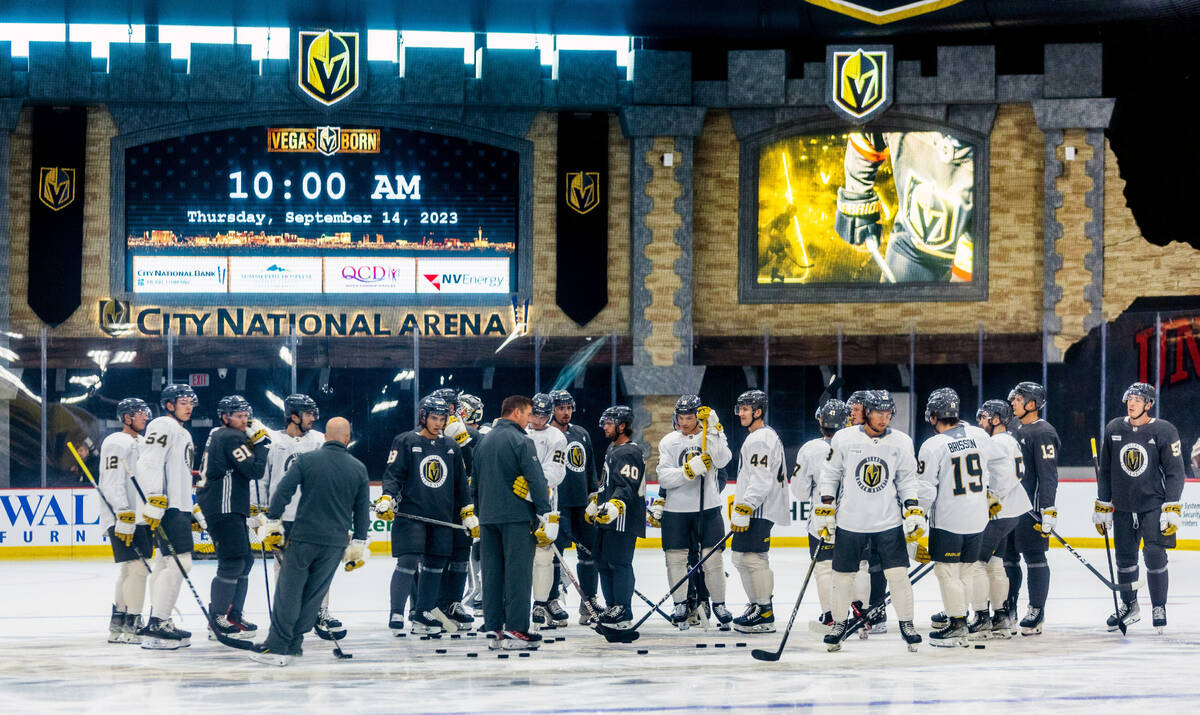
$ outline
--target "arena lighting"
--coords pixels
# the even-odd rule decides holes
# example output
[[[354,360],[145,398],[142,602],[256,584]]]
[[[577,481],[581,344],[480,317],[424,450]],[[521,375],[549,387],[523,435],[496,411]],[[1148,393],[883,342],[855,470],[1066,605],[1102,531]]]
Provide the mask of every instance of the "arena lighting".
[[[281,346],[279,352],[279,356],[282,361],[289,366],[293,366],[293,361],[292,354],[290,350],[287,346]]]
[[[88,398],[88,394],[84,393],[86,394],[69,397],[64,397],[60,399],[60,404],[76,404],[84,401]]]
[[[112,356],[111,352],[107,350],[91,350],[87,352],[87,356],[99,367],[101,371],[104,371],[109,363]]]
[[[0,366],[0,379],[10,383],[16,387],[21,392],[36,402],[41,404],[41,397],[35,394],[13,373],[5,367]]]
[[[86,388],[94,386],[98,387],[101,383],[101,377],[98,375],[84,375],[82,376],[72,376],[68,379],[68,383],[80,385]]]
[[[265,390],[265,396],[269,402],[277,408],[282,411],[284,410],[284,400],[270,390]]]
[[[402,370],[396,374],[392,381],[393,383],[398,382],[412,380],[415,378],[415,371],[411,370]]]
[[[0,331],[0,335],[3,335],[15,339],[22,339],[24,338],[23,334],[7,331]]]
[[[397,406],[398,404],[398,400],[393,400],[389,401],[381,401],[372,406],[371,410],[371,414],[374,414],[387,411]]]
[[[13,351],[7,348],[0,347],[0,358],[9,362],[18,360],[19,356]]]
[[[137,351],[116,351],[113,355],[109,363],[110,365],[132,363],[137,355]]]

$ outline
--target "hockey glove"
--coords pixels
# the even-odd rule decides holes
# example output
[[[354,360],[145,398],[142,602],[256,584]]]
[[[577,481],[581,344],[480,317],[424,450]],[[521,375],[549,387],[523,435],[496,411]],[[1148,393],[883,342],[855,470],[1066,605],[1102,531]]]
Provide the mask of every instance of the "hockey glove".
[[[528,482],[524,476],[518,475],[515,479],[512,486],[512,490],[515,495],[524,500],[532,502],[530,495],[530,487]]]
[[[1057,523],[1057,511],[1054,505],[1041,510],[1041,522],[1033,525],[1039,531],[1044,538],[1049,538]]]
[[[474,513],[474,504],[463,507],[460,511],[461,524],[468,530],[471,538],[479,538],[480,534],[480,523],[478,518]]]
[[[871,237],[878,243],[882,232],[880,220],[880,202],[873,188],[861,193],[847,191],[839,187],[837,195],[837,210],[834,227],[837,235],[852,246],[861,246]]]
[[[343,556],[344,570],[348,572],[362,567],[369,558],[370,551],[367,540],[352,540],[345,550]]]
[[[738,533],[748,531],[754,508],[747,504],[743,503],[735,503],[730,516],[731,531]]]
[[[904,520],[903,525],[906,541],[911,542],[916,541],[926,533],[928,526],[925,514],[915,500],[908,500],[905,504]]]
[[[547,547],[554,543],[557,538],[559,530],[559,513],[556,511],[552,511],[538,517],[539,525],[534,535],[537,539],[537,545],[540,547]]]
[[[995,519],[1002,510],[1003,506],[998,495],[994,492],[988,489],[987,494],[989,519]]]
[[[661,496],[653,500],[647,509],[647,521],[648,525],[654,528],[661,528],[661,522],[665,507],[665,501]]]
[[[683,471],[689,480],[705,474],[713,468],[713,463],[710,455],[703,452],[689,459],[683,466]]]
[[[143,506],[142,511],[143,518],[149,526],[151,530],[157,530],[169,504],[168,498],[164,495],[153,495],[148,497],[146,502]]]
[[[600,524],[608,524],[625,513],[625,504],[622,500],[616,499],[610,499],[600,506],[596,518],[596,522]]]
[[[376,501],[374,505],[374,509],[377,516],[384,521],[392,521],[395,516],[395,511],[396,501],[389,495],[383,494]]]
[[[588,498],[588,502],[585,509],[584,516],[586,523],[595,524],[598,513],[598,506],[597,504],[598,494],[594,492],[589,494]]]
[[[245,432],[247,437],[251,444],[257,446],[263,443],[269,443],[269,433],[265,425],[259,419],[251,419],[248,423]]]
[[[197,504],[193,506],[192,513],[193,522],[191,526],[192,531],[199,533],[205,531],[207,528],[207,523],[200,506]]]
[[[813,517],[818,535],[821,539],[827,542],[832,542],[836,529],[836,509],[832,501],[818,505],[814,508]]]
[[[1107,534],[1112,528],[1114,507],[1112,503],[1103,501],[1096,499],[1092,520],[1098,533],[1103,536]]]
[[[252,530],[256,530],[261,523],[262,519],[260,515],[260,508],[256,505],[250,505],[249,510],[249,514],[246,522],[248,527]]]
[[[452,438],[461,447],[469,443],[473,439],[463,423],[458,417],[452,415],[448,417],[443,433],[444,435]]]
[[[908,550],[910,559],[922,564],[930,563],[931,557],[928,548],[928,537],[922,537],[916,541],[908,544]]]
[[[136,514],[132,511],[123,511],[117,512],[114,528],[114,536],[128,547],[132,546],[132,543],[134,539]]]
[[[277,520],[271,520],[269,517],[264,519],[263,523],[257,528],[257,535],[264,549],[276,550],[280,548],[284,539],[284,533],[282,522]]]
[[[1165,536],[1170,536],[1175,534],[1181,525],[1181,502],[1167,502],[1162,505],[1160,519],[1160,533]]]

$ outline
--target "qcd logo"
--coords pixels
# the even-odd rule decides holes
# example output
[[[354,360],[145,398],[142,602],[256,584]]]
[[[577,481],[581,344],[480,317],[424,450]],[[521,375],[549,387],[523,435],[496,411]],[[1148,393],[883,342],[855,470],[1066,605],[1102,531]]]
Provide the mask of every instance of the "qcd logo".
[[[344,279],[366,284],[378,283],[387,280],[395,280],[400,272],[394,268],[387,268],[377,265],[363,265],[359,266],[347,265],[342,268],[341,275]]]

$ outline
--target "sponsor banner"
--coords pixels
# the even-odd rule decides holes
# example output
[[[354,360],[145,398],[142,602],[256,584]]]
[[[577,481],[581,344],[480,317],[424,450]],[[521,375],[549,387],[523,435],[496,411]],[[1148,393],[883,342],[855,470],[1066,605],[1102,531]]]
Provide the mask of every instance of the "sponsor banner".
[[[134,293],[226,293],[229,287],[228,265],[226,257],[180,256],[135,256],[133,258],[133,277],[132,284]]]
[[[416,293],[416,258],[362,257],[353,258],[325,257],[324,262],[324,293]]]
[[[417,262],[417,293],[422,294],[457,293],[457,294],[493,294],[510,292],[510,258],[419,258]]]
[[[322,259],[318,257],[300,258],[272,257],[240,257],[236,256],[229,259],[230,285],[230,293],[322,293]]]

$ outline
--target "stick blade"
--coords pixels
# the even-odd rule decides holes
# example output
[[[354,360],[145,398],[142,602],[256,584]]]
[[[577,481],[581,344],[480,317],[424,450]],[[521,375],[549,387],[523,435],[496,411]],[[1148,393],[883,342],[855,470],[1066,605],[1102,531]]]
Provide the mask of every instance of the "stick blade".
[[[760,649],[754,649],[751,651],[751,655],[755,660],[770,662],[775,662],[779,660],[781,656],[781,653],[773,651],[768,651]]]
[[[640,633],[635,630],[621,630],[606,627],[602,625],[598,625],[595,630],[602,635],[608,643],[619,643],[626,644],[634,642],[640,637]]]

